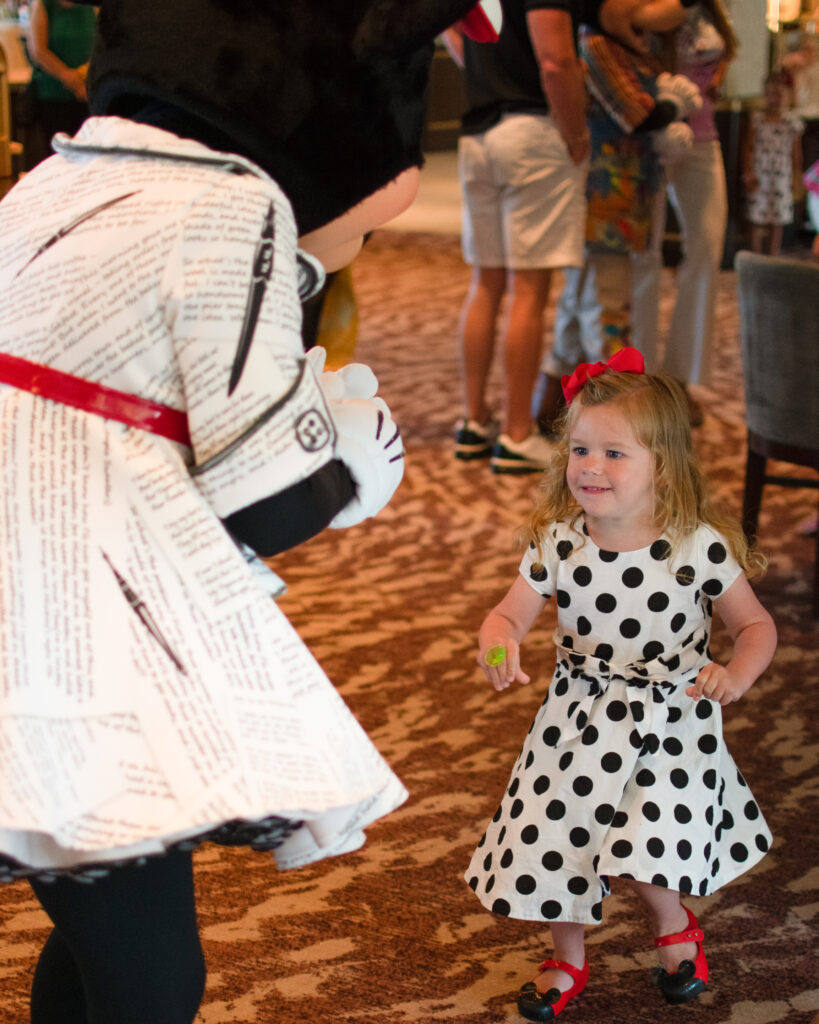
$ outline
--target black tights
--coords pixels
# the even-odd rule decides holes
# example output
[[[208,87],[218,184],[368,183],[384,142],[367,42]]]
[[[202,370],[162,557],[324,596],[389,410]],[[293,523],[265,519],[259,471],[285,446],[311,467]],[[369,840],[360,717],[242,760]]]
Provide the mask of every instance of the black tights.
[[[131,865],[112,869],[109,875],[89,883],[64,877],[52,882],[31,880],[32,889],[55,926],[37,963],[32,989],[31,1024],[192,1024],[204,992],[205,970],[196,917],[191,853],[174,852],[150,859],[142,866]]]

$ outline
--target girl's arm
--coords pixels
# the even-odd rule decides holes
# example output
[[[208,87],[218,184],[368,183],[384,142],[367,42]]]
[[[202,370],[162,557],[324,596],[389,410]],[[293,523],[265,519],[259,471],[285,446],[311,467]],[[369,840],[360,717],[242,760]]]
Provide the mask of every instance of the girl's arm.
[[[515,680],[525,685],[531,678],[520,669],[520,644],[545,605],[547,599],[536,592],[522,577],[518,576],[503,599],[486,617],[479,631],[479,651],[477,660],[487,678],[498,692],[506,688]],[[506,656],[498,665],[487,665],[486,660],[487,650],[497,646],[504,647]]]
[[[776,646],[776,630],[771,616],[759,602],[746,578],[741,575],[713,604],[733,641],[733,655],[725,666],[710,661],[700,672],[694,684],[685,691],[696,700],[703,696],[724,706],[739,699],[753,684],[771,662]]]

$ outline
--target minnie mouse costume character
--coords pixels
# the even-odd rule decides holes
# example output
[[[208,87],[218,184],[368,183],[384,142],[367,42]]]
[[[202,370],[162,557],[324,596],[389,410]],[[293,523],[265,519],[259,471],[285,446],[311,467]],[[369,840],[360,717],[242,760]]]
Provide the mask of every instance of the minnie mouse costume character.
[[[0,645],[2,660],[0,874],[28,878],[55,925],[34,976],[33,1021],[189,1022],[200,1001],[204,974],[193,899],[191,848],[206,839],[273,849],[280,867],[296,866],[360,846],[363,827],[400,804],[407,795],[272,599],[282,582],[258,557],[273,555],[325,528],[348,526],[380,511],[401,480],[404,460],[400,436],[367,366],[323,374],[323,352],[302,350],[300,302],[356,252],[362,235],[409,202],[420,156],[423,97],[434,35],[470,12],[474,0],[250,0],[230,5],[214,0],[104,0],[89,81],[92,115],[74,138],[55,137],[55,154],[22,180],[0,204],[0,496]]]

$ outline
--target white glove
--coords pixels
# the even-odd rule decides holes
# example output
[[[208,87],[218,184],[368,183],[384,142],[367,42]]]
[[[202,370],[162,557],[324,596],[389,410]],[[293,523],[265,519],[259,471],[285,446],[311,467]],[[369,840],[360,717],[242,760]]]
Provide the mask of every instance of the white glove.
[[[676,120],[681,120],[702,107],[702,99],[699,87],[684,75],[672,75],[667,72],[663,72],[658,75],[656,82],[657,88],[657,102],[667,100],[673,103],[677,109]]]
[[[661,164],[665,167],[672,165],[679,160],[684,153],[691,147],[693,140],[693,131],[685,122],[675,121],[654,133],[653,148]]]
[[[378,383],[373,371],[364,364],[350,364],[337,371],[322,372],[327,352],[318,346],[308,350],[307,359],[319,381],[337,431],[336,456],[345,463],[356,486],[356,495],[330,522],[330,528],[345,528],[377,514],[388,502],[403,477],[404,455],[402,439],[385,402],[376,395]]]

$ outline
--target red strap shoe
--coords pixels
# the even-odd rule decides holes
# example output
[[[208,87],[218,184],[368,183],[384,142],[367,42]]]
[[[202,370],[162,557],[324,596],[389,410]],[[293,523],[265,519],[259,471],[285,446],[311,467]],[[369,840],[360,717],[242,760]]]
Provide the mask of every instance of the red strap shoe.
[[[704,935],[695,917],[688,908],[683,907],[687,914],[689,927],[685,931],[656,938],[653,943],[657,948],[685,942],[696,942],[699,946],[695,961],[686,959],[680,962],[677,972],[670,973],[660,966],[655,969],[654,979],[668,1002],[672,1004],[684,1004],[694,999],[705,989],[708,978],[708,967],[702,945]]]
[[[588,982],[589,968],[588,962],[584,961],[582,970],[564,961],[550,959],[543,962],[539,968],[539,973],[552,969],[558,969],[570,975],[574,983],[565,993],[554,987],[543,993],[539,992],[534,981],[525,983],[521,988],[517,997],[517,1007],[522,1016],[531,1021],[550,1021],[562,1011],[571,999],[582,992]]]

